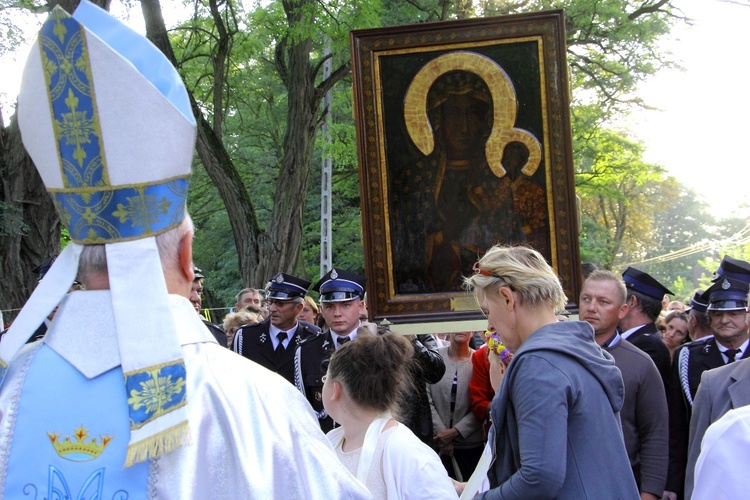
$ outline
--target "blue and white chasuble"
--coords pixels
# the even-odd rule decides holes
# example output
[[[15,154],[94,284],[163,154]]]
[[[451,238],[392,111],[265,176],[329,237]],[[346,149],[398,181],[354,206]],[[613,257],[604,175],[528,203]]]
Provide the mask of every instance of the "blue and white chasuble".
[[[279,376],[217,344],[186,298],[170,294],[169,303],[187,369],[189,445],[127,468],[124,464],[130,429],[128,402],[134,398],[145,404],[148,392],[126,394],[121,371],[109,291],[73,291],[62,303],[44,339],[28,345],[10,365],[0,392],[0,493],[4,499],[119,499],[327,499],[370,498],[369,492],[341,466],[324,434],[320,430],[311,407],[294,386]]]

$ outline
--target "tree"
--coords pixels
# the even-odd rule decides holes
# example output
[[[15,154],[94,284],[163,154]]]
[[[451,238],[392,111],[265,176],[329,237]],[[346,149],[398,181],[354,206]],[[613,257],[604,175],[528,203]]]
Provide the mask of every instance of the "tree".
[[[644,256],[646,263],[638,267],[666,285],[677,294],[680,283],[686,283],[687,295],[679,295],[679,300],[689,299],[703,270],[698,263],[699,258],[706,256],[704,252],[685,252],[682,257],[666,259],[662,256],[688,248],[696,243],[709,240],[719,233],[716,221],[709,213],[705,202],[700,201],[694,192],[684,187],[673,177],[668,177],[660,183],[652,198],[653,238],[654,243],[646,252]]]
[[[318,253],[308,250],[300,263],[300,242],[316,240],[315,213],[304,213],[305,201],[317,196],[318,187],[309,184],[312,161],[321,149],[314,146],[322,115],[321,96],[330,88],[349,93],[343,85],[349,72],[348,31],[355,28],[459,18],[474,15],[487,15],[566,7],[571,75],[574,91],[574,121],[581,110],[588,110],[583,136],[638,100],[633,96],[639,82],[666,62],[655,44],[676,19],[668,1],[643,2],[606,0],[529,1],[381,0],[359,1],[282,0],[256,7],[246,14],[234,0],[193,2],[193,18],[168,36],[158,0],[143,0],[141,4],[149,37],[174,61],[188,83],[199,125],[197,154],[214,188],[202,186],[205,176],[193,182],[208,196],[220,196],[227,215],[213,201],[191,197],[190,205],[199,226],[226,228],[230,224],[242,284],[262,285],[276,271],[313,273]],[[346,244],[335,262],[362,263],[356,188],[335,193],[345,209],[338,213],[338,228],[346,228]],[[335,100],[333,129],[348,143],[341,148],[353,150],[351,113],[342,112],[350,102]],[[209,255],[222,255],[221,262],[233,262],[224,252],[208,243],[227,244],[227,230],[221,229],[215,238],[213,231],[202,244]],[[348,186],[356,161],[337,165],[334,181],[338,187]],[[331,42],[334,71],[325,77],[322,72],[326,36]],[[305,236],[303,227],[312,232]]]
[[[223,97],[229,91],[225,80],[232,62],[232,39],[238,32],[235,10],[231,1],[224,2],[222,12],[214,0],[208,1],[216,41],[203,56],[211,62],[212,74],[204,78],[211,91],[211,107],[202,108],[194,100],[194,109],[199,118],[198,154],[225,204],[233,230],[241,274],[246,283],[261,285],[274,273],[281,271],[292,272],[297,268],[302,236],[302,216],[314,150],[315,138],[321,119],[321,106],[323,95],[350,72],[347,57],[326,78],[321,75],[324,59],[315,30],[341,35],[346,31],[336,16],[345,6],[356,21],[363,10],[355,5],[339,5],[334,9],[310,0],[283,1],[277,4],[254,10],[253,19],[263,21],[250,30],[270,43],[246,65],[261,67],[267,74],[271,66],[286,90],[286,113],[285,128],[280,145],[272,209],[266,230],[259,223],[255,207],[222,137],[224,116],[239,111],[239,105],[225,109]],[[177,65],[156,0],[142,1],[149,36]],[[196,13],[205,7],[196,1]],[[197,15],[194,24],[201,19]]]
[[[628,262],[640,257],[652,241],[651,225],[652,221],[651,199],[661,180],[662,168],[642,161],[643,146],[609,130],[599,130],[593,134],[580,152],[581,163],[576,178],[576,188],[581,200],[581,210],[584,221],[584,230],[581,235],[581,253],[583,261],[592,261],[606,269],[611,269],[624,259]]]

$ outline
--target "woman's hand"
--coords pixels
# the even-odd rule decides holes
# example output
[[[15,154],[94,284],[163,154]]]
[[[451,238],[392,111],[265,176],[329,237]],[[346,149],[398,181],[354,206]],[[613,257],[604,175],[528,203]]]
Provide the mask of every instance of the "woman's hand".
[[[463,492],[465,487],[467,483],[465,482],[459,482],[453,479],[452,480],[453,484],[457,494],[460,497]]]

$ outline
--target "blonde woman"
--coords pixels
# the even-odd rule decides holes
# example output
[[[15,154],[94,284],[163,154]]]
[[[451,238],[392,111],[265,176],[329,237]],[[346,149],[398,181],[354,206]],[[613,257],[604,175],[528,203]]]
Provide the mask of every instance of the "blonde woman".
[[[262,321],[262,318],[260,314],[243,309],[239,311],[227,314],[223,320],[223,327],[227,337],[227,346],[231,348],[236,331],[242,326],[255,323]]]
[[[319,313],[319,309],[316,303],[310,296],[306,295],[304,298],[303,308],[298,315],[298,321],[302,321],[317,326],[318,317]]]
[[[663,335],[664,342],[669,349],[670,357],[673,358],[675,350],[680,346],[691,341],[688,330],[688,315],[683,311],[677,310],[673,310],[666,316],[665,321],[666,329]]]
[[[527,247],[495,247],[490,249],[474,267],[475,274],[466,280],[488,316],[490,329],[494,329],[513,355],[491,407],[493,425],[491,448],[496,452],[488,474],[491,489],[481,494],[479,498],[585,498],[638,499],[639,494],[632,474],[622,472],[631,470],[619,423],[619,412],[623,402],[623,385],[622,378],[612,359],[594,341],[594,332],[589,324],[577,321],[559,322],[555,314],[564,308],[567,300],[557,275],[539,253]]]

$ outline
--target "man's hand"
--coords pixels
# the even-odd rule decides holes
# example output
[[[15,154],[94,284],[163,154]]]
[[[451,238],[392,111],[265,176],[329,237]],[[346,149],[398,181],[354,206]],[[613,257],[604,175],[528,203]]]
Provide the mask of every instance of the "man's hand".
[[[434,440],[437,445],[442,447],[443,445],[452,444],[454,439],[460,434],[455,428],[448,428],[440,431],[434,436]]]
[[[677,500],[677,496],[676,492],[668,491],[664,490],[662,497],[662,500]],[[641,496],[643,499],[643,494]],[[655,496],[652,498],[656,498]]]

